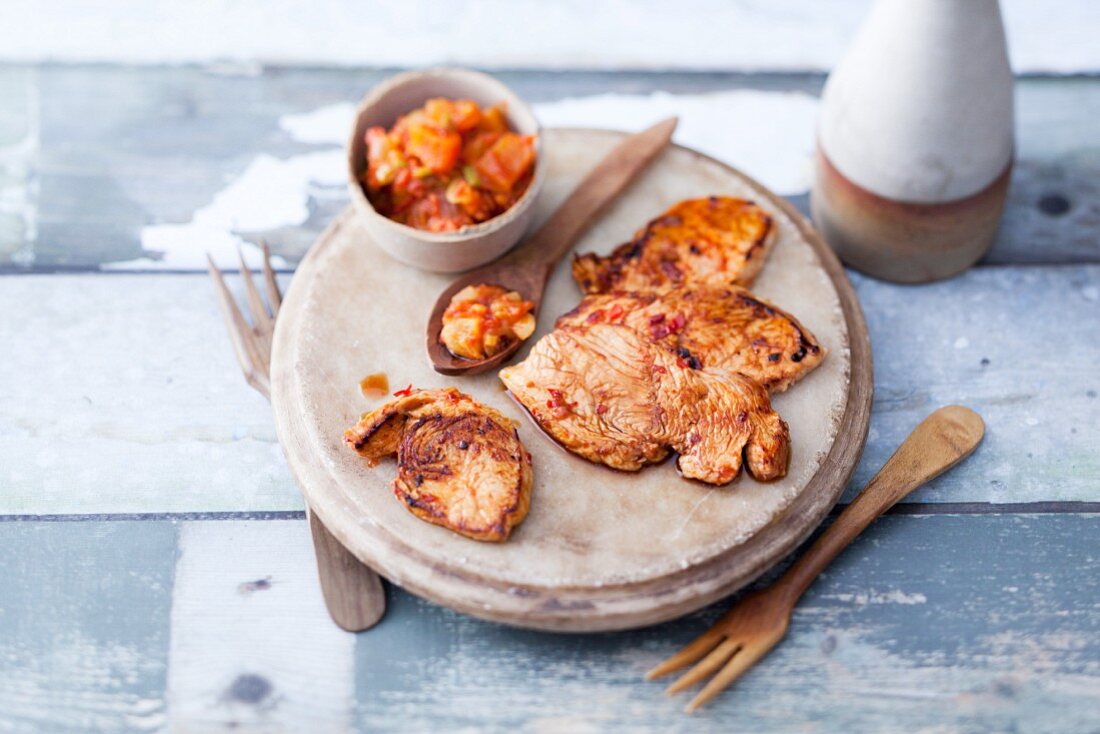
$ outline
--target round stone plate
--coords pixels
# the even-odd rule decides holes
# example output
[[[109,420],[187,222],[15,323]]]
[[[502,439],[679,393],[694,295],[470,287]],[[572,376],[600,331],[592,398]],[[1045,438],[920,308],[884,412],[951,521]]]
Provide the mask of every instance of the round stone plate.
[[[570,455],[541,433],[504,390],[495,373],[451,378],[434,373],[425,355],[424,328],[432,303],[451,277],[423,272],[398,263],[376,248],[348,209],[321,236],[297,270],[278,319],[272,362],[272,397],[280,441],[310,507],[354,554],[393,582],[421,596],[472,615],[524,627],[570,631],[616,630],[661,622],[698,609],[748,583],[801,542],[831,509],[855,467],[867,432],[872,386],[869,341],[859,304],[838,261],[810,226],[789,204],[734,169],[694,151],[676,145],[665,151],[588,232],[575,249],[606,253],[676,201],[715,194],[754,199],[777,220],[779,239],[753,291],[795,314],[830,352],[821,365],[787,392],[773,396],[773,404],[790,426],[793,450],[788,476],[762,484],[745,475],[721,489],[679,478],[671,461],[634,473],[617,472]],[[392,388],[455,386],[519,421],[521,438],[533,455],[534,483],[530,514],[505,543],[480,543],[415,518],[392,494],[393,460],[373,468],[342,443],[343,431],[380,402],[364,399],[357,384],[365,375],[386,372]],[[623,135],[612,131],[553,129],[543,132],[548,176],[535,219],[544,220],[586,173]],[[560,265],[549,286],[535,340],[581,298],[566,262]]]

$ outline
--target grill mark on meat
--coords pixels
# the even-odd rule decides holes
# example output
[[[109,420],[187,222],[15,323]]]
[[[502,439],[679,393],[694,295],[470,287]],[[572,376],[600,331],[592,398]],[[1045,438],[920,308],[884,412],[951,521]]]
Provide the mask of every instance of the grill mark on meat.
[[[775,233],[774,222],[768,214],[751,202],[730,197],[712,197],[679,202],[662,215],[651,220],[628,242],[618,246],[606,257],[588,254],[574,256],[573,275],[586,293],[607,292],[623,287],[639,290],[662,288],[679,282],[751,282],[759,270]]]
[[[511,530],[523,520],[529,507],[532,478],[530,457],[522,445],[513,422],[452,388],[440,390],[415,390],[363,416],[357,425],[345,433],[345,442],[369,459],[396,454],[398,467],[393,493],[408,509],[422,519],[478,540],[500,541],[506,539]]]
[[[698,370],[702,369],[702,362],[685,347],[678,347],[675,352],[679,358],[684,361],[686,365],[692,369]]]
[[[587,295],[576,308],[558,320],[556,327],[589,327],[602,319],[590,319],[590,315],[617,308],[625,314],[622,323],[645,334],[653,343],[684,359],[696,358],[699,368],[738,372],[758,381],[770,390],[781,391],[816,367],[824,355],[814,336],[791,315],[738,286],[678,286],[655,293],[640,294],[618,291],[612,294]],[[784,358],[802,351],[806,352],[795,359]]]
[[[755,310],[764,314],[769,317],[776,317],[788,319],[798,335],[799,349],[791,355],[791,360],[797,363],[801,362],[808,354],[818,355],[821,350],[819,346],[807,333],[804,328],[798,321],[771,305],[760,300],[747,291],[742,291],[737,296],[740,301],[750,306]],[[769,360],[778,361],[778,356],[774,360],[769,355]]]

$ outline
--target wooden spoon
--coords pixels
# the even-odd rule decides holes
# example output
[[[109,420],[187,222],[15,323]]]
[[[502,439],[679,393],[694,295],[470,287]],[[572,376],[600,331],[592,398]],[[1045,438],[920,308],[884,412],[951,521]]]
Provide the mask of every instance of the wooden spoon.
[[[523,342],[515,339],[503,351],[483,360],[470,360],[454,356],[441,342],[442,317],[453,296],[466,286],[482,284],[496,285],[521,294],[523,298],[535,304],[534,312],[537,317],[545,286],[556,265],[598,215],[669,143],[678,121],[674,116],[625,139],[604,157],[538,231],[517,248],[495,262],[463,274],[439,295],[429,318],[427,328],[427,348],[429,359],[437,372],[448,375],[477,374],[498,366],[514,354]]]

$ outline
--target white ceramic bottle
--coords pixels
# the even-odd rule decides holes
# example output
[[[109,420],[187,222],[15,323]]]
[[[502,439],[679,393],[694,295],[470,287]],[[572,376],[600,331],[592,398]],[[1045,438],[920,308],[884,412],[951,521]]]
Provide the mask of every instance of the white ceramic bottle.
[[[998,0],[878,0],[845,57],[830,75],[823,94],[818,129],[818,149],[812,205],[814,219],[823,235],[849,265],[875,276],[901,282],[922,282],[948,277],[974,264],[992,245],[1006,198],[1013,157],[1013,83]]]

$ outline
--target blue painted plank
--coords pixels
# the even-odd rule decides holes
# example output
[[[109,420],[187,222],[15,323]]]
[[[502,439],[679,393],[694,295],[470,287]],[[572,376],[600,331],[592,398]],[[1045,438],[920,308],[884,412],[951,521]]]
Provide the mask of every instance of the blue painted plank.
[[[630,633],[581,636],[530,632],[479,622],[399,593],[392,596],[390,614],[377,630],[359,637],[359,722],[364,732],[449,730],[492,731],[847,731],[964,731],[1079,732],[1100,730],[1100,559],[1095,550],[1100,516],[916,516],[884,518],[838,560],[799,605],[788,638],[766,659],[712,705],[691,718],[679,712],[683,701],[664,698],[661,684],[642,681],[643,672],[701,632],[727,605],[721,604],[680,621]]]
[[[644,671],[701,632],[727,605],[722,603],[680,621],[633,632],[584,636],[526,632],[469,619],[391,588],[389,614],[380,626],[355,639],[355,719],[363,731],[764,731],[965,731],[1082,732],[1100,728],[1100,556],[1096,552],[1100,514],[992,516],[893,516],[883,519],[836,561],[798,607],[788,639],[735,687],[693,718],[679,713],[681,701],[662,697],[660,684],[643,682]],[[172,522],[0,523],[0,729],[20,731],[143,730],[189,725],[165,709],[171,607],[188,608],[196,599],[171,597],[178,538]],[[252,681],[279,680],[279,670],[340,668],[320,648],[278,639],[239,665]],[[272,696],[233,694],[234,718],[215,695],[210,710],[189,722],[233,720],[264,722],[275,729],[292,724]],[[285,560],[273,555],[270,570],[250,569],[270,589],[289,582]],[[229,563],[225,576],[202,582],[239,602],[242,580]],[[273,548],[281,524],[255,520],[254,541],[262,544],[265,528],[271,527]],[[338,720],[347,704],[334,698],[317,716]],[[209,532],[239,533],[238,523],[209,522]],[[268,597],[255,613],[278,614],[276,597]],[[208,652],[233,670],[225,650]],[[212,604],[210,626],[226,625]],[[193,711],[197,702],[178,699],[172,704]],[[173,639],[173,648],[187,648],[187,639]],[[328,624],[319,609],[312,624]]]
[[[152,731],[163,728],[167,721],[165,686],[168,661],[170,599],[175,565],[176,529],[172,522],[142,523],[127,522],[67,523],[0,523],[0,732]]]
[[[282,116],[355,101],[390,71],[366,70],[268,69],[256,74],[233,74],[192,67],[140,68],[89,66],[0,66],[0,148],[9,150],[0,172],[0,187],[9,203],[0,214],[0,269],[98,268],[99,264],[141,257],[141,228],[154,224],[186,222],[262,153],[282,158],[320,148],[295,141],[278,124]],[[1024,78],[1018,83],[1018,160],[1004,225],[988,262],[1100,262],[1100,168],[1092,133],[1100,108],[1100,78]],[[609,92],[648,93],[657,90],[694,94],[732,89],[820,93],[822,75],[706,73],[510,72],[498,74],[528,100],[541,101]],[[293,264],[346,201],[339,185],[311,199],[307,221],[269,231],[242,233],[248,240],[269,239],[276,252]]]

